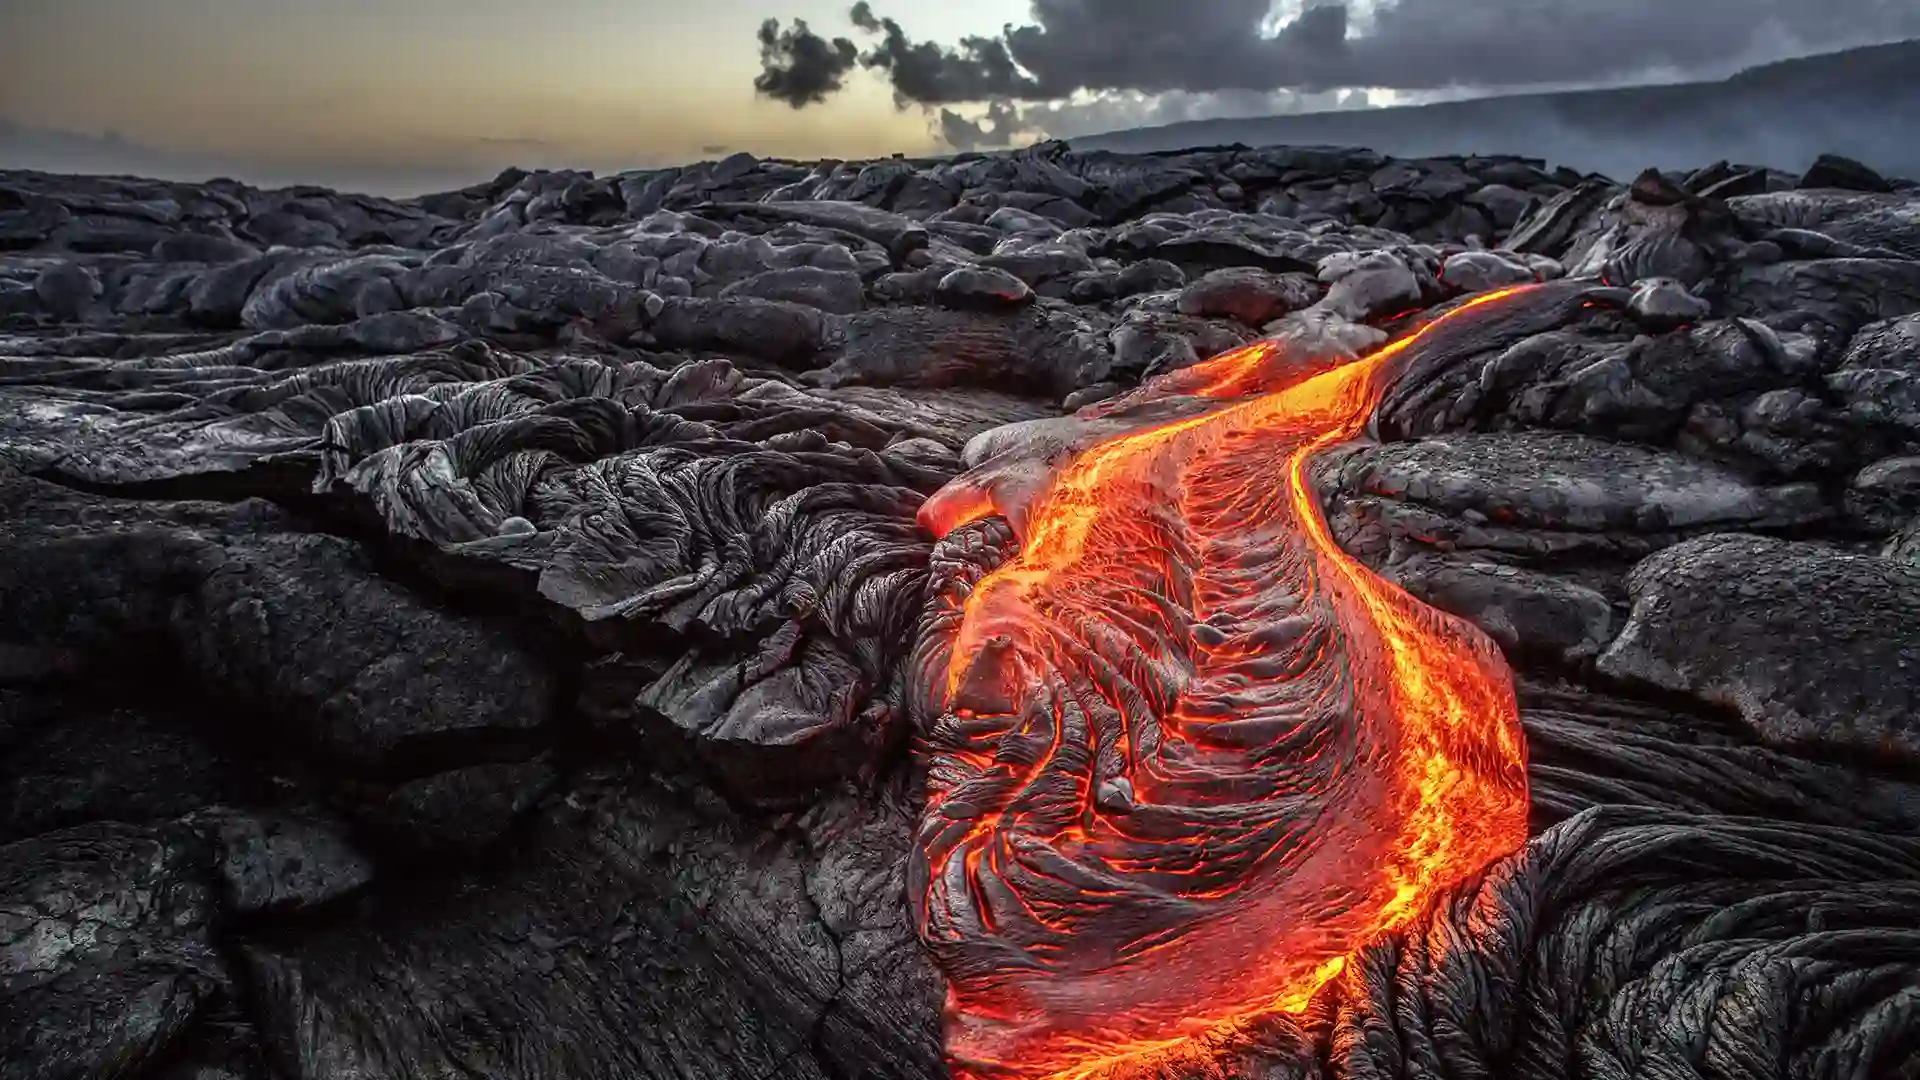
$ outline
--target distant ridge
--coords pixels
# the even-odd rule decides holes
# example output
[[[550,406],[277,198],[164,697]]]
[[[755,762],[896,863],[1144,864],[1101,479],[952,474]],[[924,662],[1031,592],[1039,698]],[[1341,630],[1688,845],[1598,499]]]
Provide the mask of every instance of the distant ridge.
[[[1798,171],[1824,151],[1855,157],[1888,174],[1920,178],[1920,39],[1794,59],[1751,68],[1721,81],[1493,97],[1426,105],[1241,119],[1203,120],[1070,139],[1074,148],[1150,152],[1214,145],[1332,144],[1364,146],[1397,157],[1500,153],[1519,154],[1622,178],[1650,165],[1676,169],[1719,159]]]

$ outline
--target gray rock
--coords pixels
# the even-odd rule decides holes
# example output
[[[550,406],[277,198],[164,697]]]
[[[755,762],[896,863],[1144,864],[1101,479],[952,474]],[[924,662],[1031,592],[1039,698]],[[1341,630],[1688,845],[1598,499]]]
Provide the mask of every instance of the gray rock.
[[[1114,297],[1122,298],[1139,294],[1161,292],[1180,288],[1187,283],[1187,275],[1177,265],[1162,259],[1146,259],[1128,265],[1120,271],[1115,282]]]
[[[980,260],[981,266],[1005,271],[1030,285],[1038,285],[1046,281],[1093,269],[1092,259],[1082,250],[1061,244],[1046,244],[1009,251],[1001,251]]]
[[[1049,218],[1036,212],[1006,206],[995,210],[981,223],[986,227],[1007,233],[1036,235],[1057,235],[1063,231],[1061,225]]]
[[[1006,309],[1014,308],[1031,302],[1034,294],[1025,281],[1004,270],[989,266],[959,267],[941,276],[934,289],[934,299],[944,306],[953,308]]]
[[[1261,326],[1282,316],[1309,306],[1319,300],[1322,290],[1311,279],[1299,274],[1275,274],[1252,268],[1228,268],[1213,271],[1186,286],[1180,293],[1178,307],[1183,314],[1205,317],[1228,317],[1251,326]]]
[[[1638,282],[1627,309],[1643,327],[1656,331],[1672,330],[1709,317],[1712,313],[1710,305],[1687,290],[1680,282],[1661,277]]]
[[[789,302],[738,296],[721,300],[670,298],[647,326],[654,340],[667,348],[713,350],[801,368],[812,367],[828,340],[828,316],[816,308]]]
[[[9,1077],[108,1076],[155,1062],[186,1032],[203,1006],[226,986],[227,978],[209,937],[213,914],[212,890],[195,869],[205,856],[186,830],[101,822],[0,846],[0,1002],[0,1056]]]
[[[1593,658],[1613,639],[1616,621],[1612,603],[1597,590],[1538,571],[1458,556],[1441,556],[1421,553],[1390,566],[1392,578],[1417,597],[1440,609],[1459,615],[1478,626],[1511,655],[1541,655],[1572,665]]]
[[[1833,188],[1872,192],[1886,192],[1892,189],[1886,179],[1861,162],[1836,154],[1826,153],[1819,156],[1798,182],[1801,188]]]
[[[347,339],[360,348],[370,353],[409,354],[453,343],[466,336],[460,327],[428,311],[415,310],[386,312],[357,319],[344,328]]]
[[[1883,459],[1860,470],[1849,484],[1846,500],[1847,509],[1870,529],[1883,534],[1895,531],[1920,513],[1920,457],[1904,456]]]
[[[1328,291],[1318,304],[1343,318],[1355,322],[1401,313],[1421,306],[1422,294],[1419,281],[1405,263],[1382,250],[1358,258],[1332,256],[1321,265],[1320,280],[1329,283]]]
[[[1485,211],[1497,230],[1504,233],[1513,229],[1539,202],[1537,198],[1525,192],[1500,183],[1490,183],[1482,186],[1467,194],[1464,201]]]
[[[34,293],[43,309],[60,321],[77,321],[101,294],[103,285],[89,269],[74,263],[57,263],[42,271],[35,280]]]
[[[260,253],[256,247],[228,236],[193,233],[177,233],[164,238],[155,245],[151,257],[158,262],[174,262],[220,264],[231,263],[256,256]]]
[[[808,266],[801,266],[766,271],[726,286],[719,294],[722,300],[746,297],[796,303],[834,314],[851,314],[863,309],[865,301],[863,282],[858,274],[850,270],[831,270]]]
[[[197,814],[191,822],[206,832],[219,850],[218,871],[228,909],[242,914],[274,910],[298,910],[326,904],[365,887],[373,879],[373,864],[345,838],[343,825],[315,812],[260,815],[221,809]]]
[[[0,742],[0,843],[28,838],[59,829],[103,821],[143,824],[166,821],[215,803],[256,799],[266,794],[242,767],[179,718],[139,709],[102,707],[55,693],[47,699],[48,711],[59,716],[59,723],[24,724]],[[86,672],[85,656],[36,650],[37,658],[16,644],[5,647],[18,665],[0,674],[0,684],[17,684],[76,677]]]
[[[1445,284],[1461,291],[1470,293],[1486,291],[1513,285],[1531,283],[1540,279],[1536,270],[1521,259],[1486,251],[1467,251],[1446,258],[1441,271],[1441,277]]]
[[[1519,433],[1453,435],[1371,448],[1342,462],[1340,484],[1345,490],[1418,503],[1457,516],[1473,511],[1484,519],[1522,527],[1582,532],[1607,530],[1645,532],[1786,526],[1817,521],[1831,513],[1818,489],[1809,483],[1772,487],[1749,484],[1732,472],[1667,451],[1569,434]]]
[[[848,321],[844,349],[831,365],[812,377],[818,386],[879,385],[910,387],[972,386],[1006,391],[1024,389],[1057,399],[1082,385],[1103,380],[1114,362],[1104,331],[1071,310],[1037,304],[1009,313],[963,311],[929,308],[865,312]]]
[[[1842,552],[1829,547],[1731,533],[1705,537],[1665,550],[1637,566],[1629,579],[1635,607],[1624,629],[1600,660],[1601,670],[1615,677],[1636,679],[1733,709],[1768,743],[1851,753],[1909,763],[1920,755],[1920,733],[1912,706],[1920,687],[1920,643],[1911,630],[1920,614],[1920,568],[1907,562]]]

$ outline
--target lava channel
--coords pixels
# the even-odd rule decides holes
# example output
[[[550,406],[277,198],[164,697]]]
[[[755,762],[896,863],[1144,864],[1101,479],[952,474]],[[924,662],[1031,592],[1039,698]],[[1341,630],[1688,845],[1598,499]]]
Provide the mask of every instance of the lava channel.
[[[947,977],[946,1048],[955,1077],[1079,1079],[1145,1074],[1195,1048],[1190,1041],[1275,1012],[1301,1011],[1358,948],[1410,921],[1434,898],[1526,839],[1525,749],[1508,669],[1494,645],[1470,624],[1422,605],[1339,550],[1309,485],[1308,464],[1315,453],[1356,436],[1397,371],[1395,358],[1443,325],[1516,292],[1515,288],[1475,297],[1372,355],[1265,393],[1277,358],[1267,343],[1234,351],[1137,391],[1116,411],[1157,418],[1078,450],[1017,508],[987,461],[927,502],[920,521],[937,536],[996,512],[1019,524],[1019,553],[950,600],[944,692],[921,732],[928,779],[912,880],[918,929]]]

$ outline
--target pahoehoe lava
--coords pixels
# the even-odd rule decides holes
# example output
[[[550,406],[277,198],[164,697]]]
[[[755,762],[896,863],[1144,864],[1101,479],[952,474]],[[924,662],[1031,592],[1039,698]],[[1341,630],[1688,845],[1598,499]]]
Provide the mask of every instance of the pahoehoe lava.
[[[1515,157],[1394,158],[1352,147],[1229,147],[1133,156],[1050,143],[1005,155],[815,163],[749,157],[612,175],[531,171],[420,198],[0,170],[0,1080],[950,1080],[1033,1080],[1920,1080],[1920,185],[1833,157],[1798,173],[1725,162],[1621,182]],[[1473,724],[1423,726],[1450,694]],[[1460,763],[1459,779],[1421,787],[1437,757]],[[1433,688],[1409,693],[1395,640]]]
[[[1221,400],[1218,407],[1105,439],[1071,460],[1027,511],[1018,554],[971,587],[948,649],[944,711],[925,735],[931,757],[915,895],[921,932],[949,975],[948,1046],[958,1076],[1081,1078],[1180,1053],[1185,1037],[1275,1010],[1299,1011],[1357,947],[1403,925],[1435,897],[1526,839],[1525,746],[1506,664],[1490,640],[1468,623],[1425,606],[1346,555],[1332,539],[1305,472],[1310,456],[1359,432],[1406,352],[1431,332],[1524,290],[1511,287],[1468,300],[1406,337],[1355,362],[1301,378],[1269,342],[1247,346],[1134,392],[1129,407],[1180,394]],[[1003,454],[929,499],[920,520],[938,536],[996,509],[992,478],[1010,465]],[[1268,366],[1296,373],[1294,383],[1265,391]]]

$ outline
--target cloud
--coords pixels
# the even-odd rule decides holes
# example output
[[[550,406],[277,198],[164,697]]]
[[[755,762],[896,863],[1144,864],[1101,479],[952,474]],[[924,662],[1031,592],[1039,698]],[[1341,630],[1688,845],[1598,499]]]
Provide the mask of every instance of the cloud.
[[[1716,76],[1753,62],[1920,35],[1920,5],[1903,0],[1701,0],[1357,0],[1352,4],[1314,0],[1033,0],[1031,25],[1008,26],[996,37],[968,37],[952,47],[912,39],[896,20],[878,15],[864,0],[849,12],[854,26],[880,40],[858,57],[861,65],[886,74],[900,103],[938,106],[987,101],[1059,102],[1078,95],[1294,91],[1308,94],[1353,86],[1425,91],[1602,83],[1661,73]],[[832,62],[835,85],[852,45],[839,38],[831,45],[807,35]],[[771,24],[762,30],[763,54],[784,66],[789,51],[770,46]],[[823,100],[834,87],[820,83],[808,94],[787,98],[797,106]],[[782,77],[789,67],[769,66],[762,79]]]
[[[1008,145],[1012,137],[1021,126],[1019,111],[1006,102],[992,102],[981,120],[972,120],[950,109],[941,108],[938,115],[938,133],[941,139],[956,150],[963,152]]]
[[[911,43],[896,20],[874,16],[868,0],[861,0],[851,9],[850,18],[856,27],[868,33],[882,35],[879,43],[859,57],[865,68],[886,72],[899,104],[937,105],[995,99],[1046,97],[1037,84],[1020,73],[1003,39],[973,36],[962,39],[957,49],[949,49],[930,42]]]
[[[812,33],[805,20],[795,19],[790,29],[782,31],[778,20],[769,18],[763,22],[758,32],[763,72],[755,79],[755,91],[799,109],[810,103],[820,103],[842,86],[842,77],[855,66],[857,49],[847,38],[826,39]]]
[[[1066,139],[1136,128],[1148,128],[1199,120],[1264,117],[1312,112],[1326,112],[1369,107],[1368,94],[1363,90],[1333,90],[1305,93],[1286,90],[1268,91],[1229,91],[1202,93],[1175,90],[1151,95],[1135,91],[1111,91],[1062,101],[1028,104],[1009,111],[1017,113],[1011,130],[1032,135]],[[993,131],[1002,131],[1007,125],[995,125]]]

